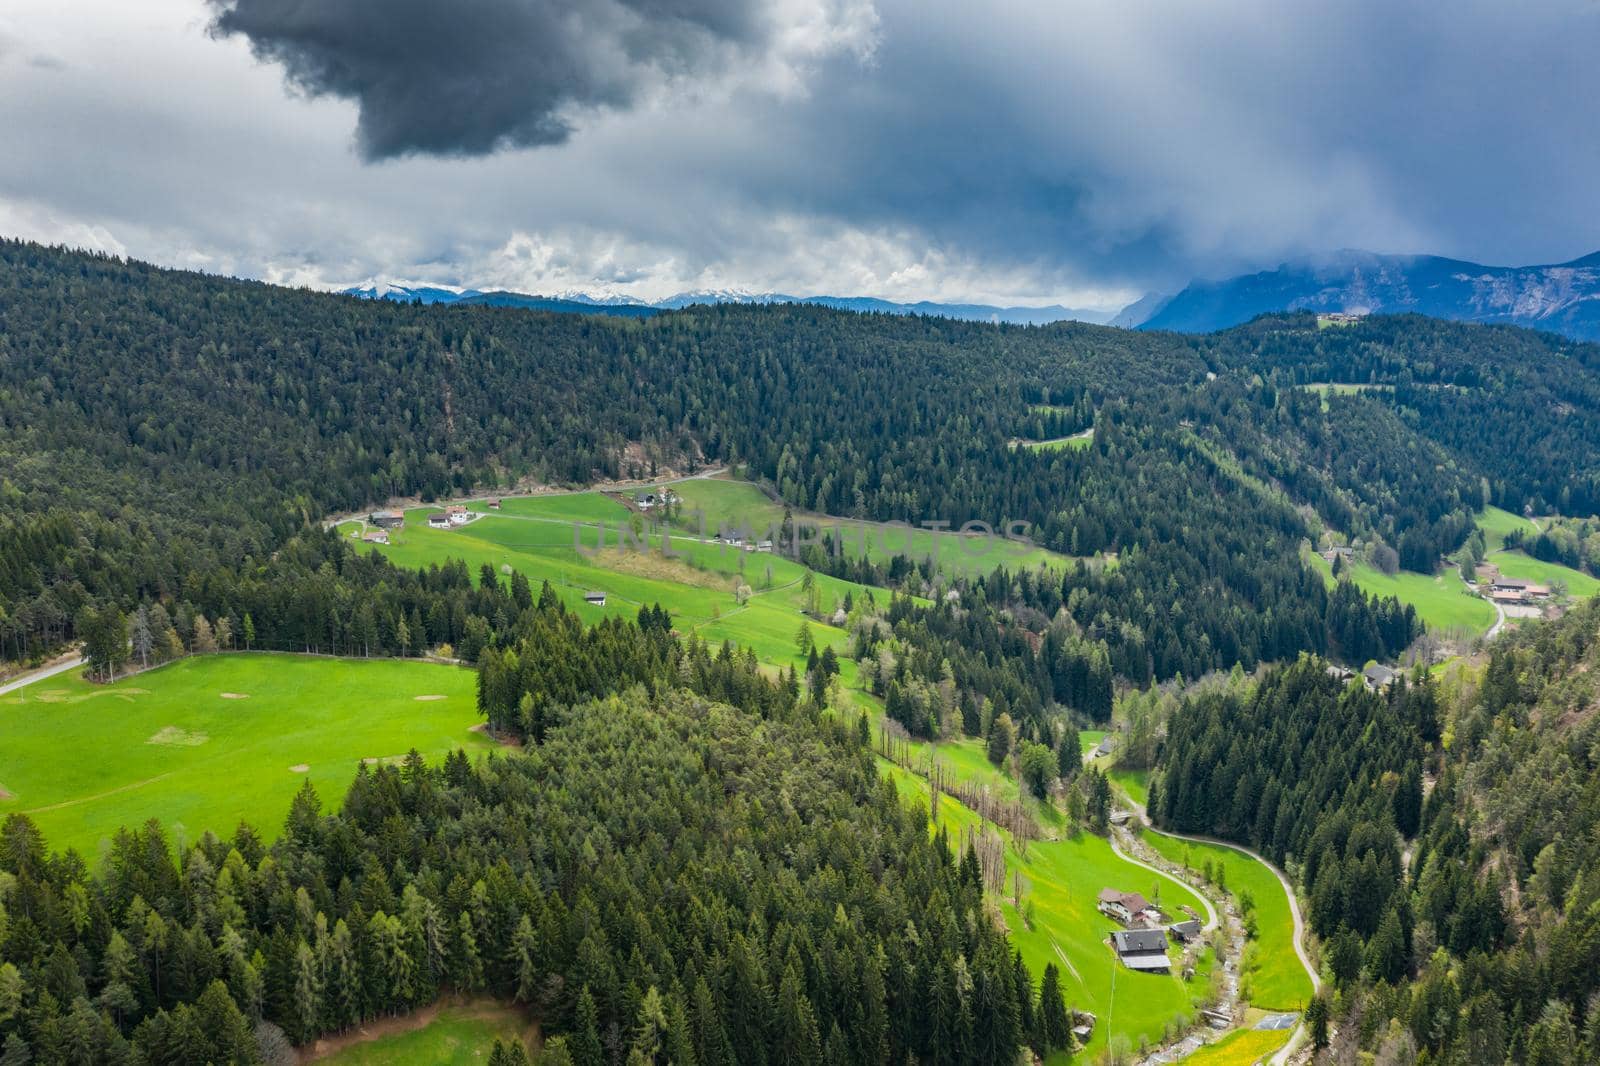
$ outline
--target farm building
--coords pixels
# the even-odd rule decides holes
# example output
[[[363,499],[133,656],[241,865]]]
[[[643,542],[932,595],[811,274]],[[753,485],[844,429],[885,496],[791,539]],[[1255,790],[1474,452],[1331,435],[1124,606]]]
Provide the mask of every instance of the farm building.
[[[449,516],[443,512],[433,512],[428,515],[427,522],[430,528],[446,528],[451,524]]]
[[[1198,938],[1202,932],[1202,925],[1197,919],[1190,919],[1170,925],[1167,931],[1174,941],[1181,943],[1188,943]]]
[[[1098,745],[1092,754],[1096,757],[1102,757],[1110,755],[1113,751],[1115,747],[1115,739],[1113,735],[1108,733],[1100,741]]]
[[[1376,690],[1387,687],[1396,678],[1396,670],[1381,664],[1374,664],[1365,668],[1362,673],[1365,683],[1369,689]]]
[[[1170,969],[1170,961],[1167,955],[1167,942],[1165,933],[1158,929],[1118,930],[1112,934],[1113,946],[1122,962],[1131,969],[1150,972],[1162,972]]]
[[[454,527],[466,524],[470,519],[470,514],[465,506],[459,505],[450,505],[446,511],[447,522]]]
[[[635,499],[640,510],[649,510],[654,508],[657,503],[657,496],[653,493],[648,493]]]
[[[502,500],[499,498],[492,498],[487,501],[487,505],[490,509],[499,510],[502,508]]]
[[[1520,593],[1526,591],[1532,583],[1526,580],[1501,576],[1497,576],[1491,583],[1492,590],[1498,592],[1507,591]]]
[[[1139,893],[1124,893],[1107,887],[1100,892],[1097,903],[1098,909],[1109,917],[1124,924],[1132,924],[1139,921],[1159,920],[1159,911]]]
[[[596,606],[605,606],[606,602],[606,593],[602,591],[593,591],[586,593],[585,598],[586,603]]]
[[[381,529],[367,531],[363,536],[363,541],[368,543],[379,544],[389,544],[389,534],[387,529]]]
[[[1339,681],[1348,681],[1355,676],[1354,671],[1346,667],[1330,664],[1324,668],[1326,673],[1330,676]]]
[[[373,512],[369,517],[369,523],[382,529],[397,528],[404,524],[404,514],[399,511],[388,510]]]

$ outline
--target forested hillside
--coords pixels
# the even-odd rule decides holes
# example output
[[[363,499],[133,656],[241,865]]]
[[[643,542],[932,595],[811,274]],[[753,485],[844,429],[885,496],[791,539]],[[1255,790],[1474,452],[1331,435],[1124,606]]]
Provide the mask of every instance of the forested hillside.
[[[1250,843],[1298,877],[1335,991],[1328,1002],[1346,1046],[1403,1056],[1409,1042],[1443,1061],[1577,1061],[1600,1050],[1593,666],[1597,607],[1496,645],[1481,673],[1407,676],[1380,693],[1340,681],[1327,663],[1397,658],[1422,632],[1414,610],[1308,567],[1306,545],[1355,538],[1426,574],[1468,537],[1484,505],[1573,513],[1529,541],[1536,552],[1585,562],[1600,471],[1600,349],[1519,331],[1393,317],[1322,331],[1311,316],[1280,316],[1200,339],[1081,326],[1007,327],[799,306],[701,307],[632,320],[473,306],[419,307],[288,290],[13,242],[0,244],[0,660],[27,660],[80,640],[97,675],[217,647],[412,657],[442,646],[477,670],[478,711],[498,736],[525,742],[528,757],[364,768],[336,816],[304,794],[270,849],[251,828],[185,845],[175,866],[160,827],[126,828],[100,864],[53,852],[21,814],[0,832],[0,1052],[11,1062],[252,1060],[278,1029],[297,1042],[459,991],[524,1002],[580,1062],[990,1062],[1071,1045],[1053,967],[1036,985],[984,907],[983,873],[876,780],[868,717],[823,713],[843,653],[868,701],[915,738],[985,737],[993,762],[1024,754],[1037,798],[1079,767],[1078,726],[1104,724],[1120,691],[1240,667],[1237,683],[1200,686],[1143,745],[1160,760],[1148,807],[1162,825]],[[800,646],[805,669],[764,670],[750,649],[706,645],[656,603],[590,628],[514,568],[456,561],[408,571],[322,527],[329,513],[535,483],[575,484],[735,464],[792,509],[885,520],[1026,523],[1034,540],[1073,559],[1055,568],[952,576],[924,560],[806,556],[808,568],[895,591],[839,605],[837,649]],[[1086,448],[1012,445],[1093,426]]]
[[[1460,541],[1485,498],[1511,504],[1584,499],[1586,474],[1552,487],[1561,459],[1587,471],[1585,435],[1556,432],[1596,406],[1591,348],[1554,361],[1548,337],[1403,319],[1322,332],[1303,319],[1265,320],[1217,338],[1185,339],[1069,324],[1027,329],[791,306],[697,308],[637,322],[473,307],[417,308],[230,281],[12,242],[0,247],[0,495],[0,648],[22,657],[73,637],[84,607],[200,599],[194,584],[267,554],[327,512],[531,480],[566,483],[737,460],[793,504],[831,513],[912,520],[1026,522],[1039,542],[1070,555],[1118,554],[1119,567],[1066,575],[1060,598],[1080,627],[1093,628],[1126,678],[1163,678],[1317,651],[1355,661],[1395,654],[1415,633],[1363,598],[1336,602],[1299,558],[1299,545],[1323,526],[1396,546],[1403,565],[1427,571]],[[1461,420],[1421,419],[1388,399],[1352,398],[1326,410],[1290,385],[1310,372],[1389,374],[1408,385],[1450,363],[1498,365],[1464,402],[1508,405],[1549,461],[1525,462],[1470,444]],[[1090,449],[1009,449],[1010,438],[1042,428],[1036,402],[1056,398],[1096,408]],[[1324,352],[1363,351],[1359,368]]]
[[[1309,923],[1322,938],[1325,965],[1335,982],[1336,1055],[1374,1050],[1382,1061],[1410,1061],[1420,1052],[1441,1063],[1600,1063],[1600,714],[1595,678],[1600,607],[1591,602],[1558,622],[1531,628],[1495,645],[1482,667],[1453,669],[1444,682],[1422,676],[1378,694],[1340,684],[1312,659],[1268,674],[1248,695],[1210,693],[1174,714],[1151,804],[1163,824],[1249,843],[1292,868],[1309,902]]]
[[[767,719],[680,693],[654,699],[640,689],[565,710],[529,754],[472,765],[463,753],[434,768],[414,756],[403,766],[361,770],[337,816],[325,815],[308,785],[295,801],[283,839],[266,849],[245,825],[226,841],[207,834],[172,865],[160,827],[132,827],[117,836],[104,872],[92,876],[75,856],[53,858],[24,818],[9,818],[0,837],[0,1042],[8,1062],[253,1063],[273,1039],[300,1042],[432,1001],[445,988],[528,1004],[581,1066],[624,1059],[695,1063],[1008,1062],[1025,1043],[1048,1051],[1054,1030],[1034,1020],[1063,1014],[1058,992],[1052,1008],[984,912],[975,865],[953,863],[947,839],[930,835],[924,811],[905,809],[850,730],[828,730],[793,710]]]

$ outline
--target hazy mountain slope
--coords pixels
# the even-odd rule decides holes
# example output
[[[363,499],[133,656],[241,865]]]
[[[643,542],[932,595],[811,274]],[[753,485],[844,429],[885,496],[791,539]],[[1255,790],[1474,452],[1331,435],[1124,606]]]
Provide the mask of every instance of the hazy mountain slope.
[[[1139,328],[1204,333],[1238,324],[1263,313],[1287,310],[1368,313],[1414,313],[1461,321],[1511,324],[1557,332],[1579,339],[1600,339],[1600,252],[1565,264],[1524,267],[1495,267],[1431,256],[1385,256],[1362,252],[1343,252],[1331,257],[1284,263],[1274,270],[1217,281],[1197,281],[1141,319],[1132,307],[1123,313]]]

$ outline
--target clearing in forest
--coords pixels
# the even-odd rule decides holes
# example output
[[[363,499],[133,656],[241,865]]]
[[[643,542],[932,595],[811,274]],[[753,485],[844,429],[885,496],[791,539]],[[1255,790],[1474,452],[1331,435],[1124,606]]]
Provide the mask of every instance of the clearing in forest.
[[[433,761],[453,749],[490,750],[492,739],[469,730],[478,720],[473,671],[452,666],[392,660],[350,660],[255,653],[189,657],[111,685],[92,685],[73,674],[57,675],[0,697],[0,770],[10,795],[0,793],[0,815],[28,812],[54,849],[76,848],[92,863],[117,827],[136,827],[155,817],[172,833],[191,843],[206,829],[228,836],[243,819],[267,840],[278,836],[295,793],[309,776],[328,810],[340,803],[362,757],[374,752],[405,752],[414,747]],[[417,693],[440,694],[443,699],[418,703]],[[229,700],[230,693],[250,693],[249,700]]]

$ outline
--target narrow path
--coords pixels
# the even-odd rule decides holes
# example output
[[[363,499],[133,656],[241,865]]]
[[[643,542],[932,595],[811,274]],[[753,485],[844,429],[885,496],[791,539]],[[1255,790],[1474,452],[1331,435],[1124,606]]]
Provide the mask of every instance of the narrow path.
[[[1506,625],[1507,618],[1502,606],[1491,598],[1489,602],[1496,612],[1497,620],[1484,635],[1482,639],[1487,642],[1493,639],[1502,629]],[[1461,579],[1464,586],[1476,596],[1476,591],[1463,575]]]
[[[0,696],[36,682],[83,666],[87,661],[79,655],[66,660],[24,675],[0,685]]]
[[[1168,872],[1135,857],[1123,850],[1117,839],[1117,831],[1113,831],[1107,835],[1111,848],[1116,856],[1126,862],[1154,873],[1188,890],[1201,901],[1206,911],[1207,919],[1202,931],[1208,933],[1217,928],[1220,923],[1217,911],[1209,897],[1197,887]]]
[[[332,528],[344,522],[366,517],[375,509],[386,509],[390,506],[403,510],[426,506],[444,507],[449,504],[461,504],[508,498],[537,498],[567,496],[598,492],[621,492],[674,485],[690,481],[713,478],[728,471],[725,465],[707,469],[695,474],[651,480],[613,482],[574,489],[560,489],[543,492],[523,493],[493,493],[436,501],[430,504],[417,500],[403,501],[380,508],[371,508],[343,515],[327,517],[322,523],[324,528]]]
[[[1314,996],[1321,990],[1322,981],[1304,946],[1305,928],[1303,916],[1293,886],[1279,868],[1252,849],[1229,841],[1207,836],[1185,834],[1156,829],[1150,821],[1146,808],[1134,801],[1123,792],[1123,798],[1136,813],[1141,823],[1152,831],[1173,838],[1229,848],[1252,858],[1271,870],[1285,892],[1293,924],[1293,947],[1300,962],[1311,982]],[[1302,1013],[1302,1017],[1290,1039],[1270,1060],[1271,1066],[1283,1066],[1308,1036]]]

